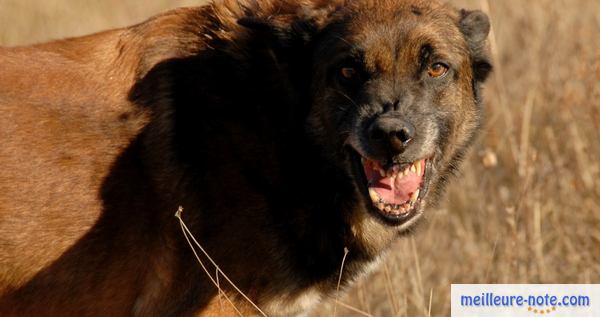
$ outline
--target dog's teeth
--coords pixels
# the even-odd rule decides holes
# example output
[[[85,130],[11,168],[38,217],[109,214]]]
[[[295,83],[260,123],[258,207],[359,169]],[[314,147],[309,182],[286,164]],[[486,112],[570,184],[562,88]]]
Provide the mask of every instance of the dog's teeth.
[[[417,172],[415,165],[414,164],[410,166],[410,170],[411,172],[416,174]]]
[[[386,172],[382,169],[380,168],[378,169],[381,177],[386,177]]]
[[[411,198],[411,202],[415,202],[418,198],[420,193],[420,189],[418,189],[412,194]]]
[[[377,206],[377,208],[381,210],[385,210],[385,206],[383,202],[382,204],[381,201]]]
[[[420,161],[416,163],[416,174],[420,176],[422,171],[421,162],[422,161]]]
[[[373,202],[378,202],[379,200],[379,196],[375,190],[371,188],[369,188],[369,195]]]
[[[385,211],[387,212],[391,212],[392,210],[391,206],[390,205],[386,205],[388,206],[385,206]]]

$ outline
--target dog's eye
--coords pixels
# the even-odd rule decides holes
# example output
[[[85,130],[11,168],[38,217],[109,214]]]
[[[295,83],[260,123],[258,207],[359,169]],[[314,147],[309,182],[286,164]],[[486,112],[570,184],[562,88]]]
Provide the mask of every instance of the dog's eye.
[[[334,75],[337,83],[343,86],[348,89],[357,89],[366,79],[366,75],[364,71],[359,62],[353,61],[347,61],[336,67],[332,69]]]
[[[449,69],[450,68],[446,65],[442,63],[435,63],[429,66],[427,71],[429,76],[433,78],[440,78],[444,76],[448,73]]]
[[[354,79],[357,74],[357,70],[355,68],[351,67],[342,67],[340,70],[340,75],[345,79],[349,80]]]

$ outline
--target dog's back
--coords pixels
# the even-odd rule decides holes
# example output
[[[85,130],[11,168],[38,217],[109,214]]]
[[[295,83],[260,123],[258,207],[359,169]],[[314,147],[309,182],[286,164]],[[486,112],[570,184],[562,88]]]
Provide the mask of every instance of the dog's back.
[[[168,286],[156,281],[149,286],[144,279],[158,261],[168,273],[168,258],[152,259],[157,254],[148,252],[161,237],[150,230],[157,230],[156,219],[160,202],[153,198],[153,188],[141,167],[138,136],[148,121],[147,111],[128,101],[129,91],[140,69],[142,44],[160,40],[161,32],[166,34],[188,12],[183,9],[134,27],[28,47],[0,48],[0,194],[0,311],[0,315],[63,315],[67,305],[72,315],[117,315],[121,312],[142,313],[148,308],[143,305],[152,299],[143,296],[160,297],[158,290]],[[172,278],[163,272],[165,281]],[[145,38],[155,32],[153,39]]]

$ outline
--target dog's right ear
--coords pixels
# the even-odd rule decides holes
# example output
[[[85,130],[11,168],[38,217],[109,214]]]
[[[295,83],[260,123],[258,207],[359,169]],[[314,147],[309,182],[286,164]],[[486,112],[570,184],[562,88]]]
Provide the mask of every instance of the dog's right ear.
[[[265,18],[261,17],[245,17],[238,20],[238,24],[246,28],[250,33],[252,38],[259,46],[263,46],[274,51],[276,53],[282,53],[290,49],[297,49],[306,46],[317,32],[317,27],[310,21],[299,19],[293,15],[279,15]]]

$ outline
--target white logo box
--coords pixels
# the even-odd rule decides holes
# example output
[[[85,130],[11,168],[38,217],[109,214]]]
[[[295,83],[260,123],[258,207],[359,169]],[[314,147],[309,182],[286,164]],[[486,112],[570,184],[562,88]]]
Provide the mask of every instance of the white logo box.
[[[541,316],[552,317],[600,317],[600,284],[451,284],[451,317],[537,317]]]

